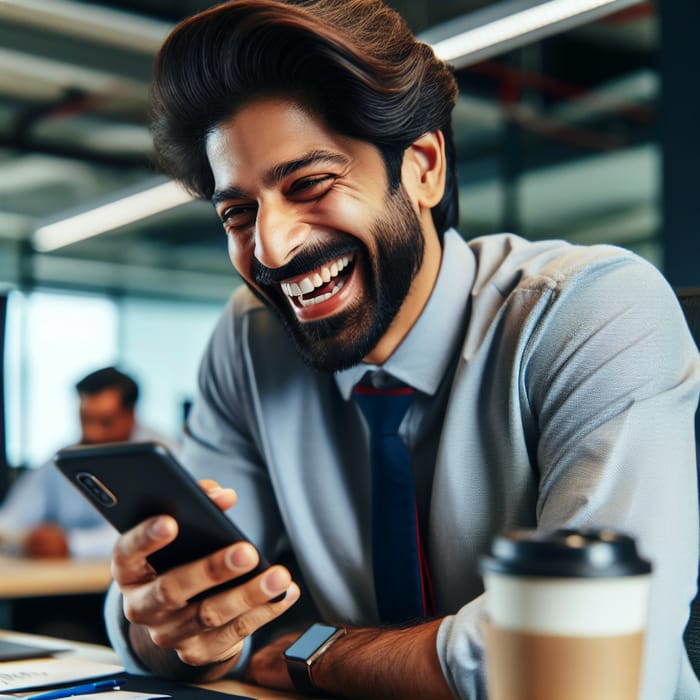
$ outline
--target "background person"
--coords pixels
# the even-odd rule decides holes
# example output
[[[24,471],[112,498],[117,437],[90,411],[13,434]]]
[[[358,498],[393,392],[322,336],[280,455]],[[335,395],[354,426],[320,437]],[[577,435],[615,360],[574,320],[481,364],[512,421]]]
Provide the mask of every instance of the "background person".
[[[229,256],[248,286],[235,293],[205,352],[182,459],[196,474],[236,488],[239,500],[231,515],[271,561],[294,556],[300,576],[279,564],[239,587],[203,601],[189,602],[197,592],[254,568],[257,554],[243,542],[153,579],[144,558],[176,537],[176,524],[169,518],[150,519],[117,540],[107,615],[112,641],[129,666],[190,680],[213,679],[246,666],[248,677],[264,685],[292,688],[282,653],[303,628],[274,640],[246,657],[262,626],[291,625],[287,609],[311,602],[307,620],[345,625],[346,631],[297,681],[341,697],[484,699],[484,592],[477,561],[497,532],[514,527],[610,527],[632,533],[654,568],[642,700],[700,697],[700,689],[683,648],[682,635],[696,587],[699,524],[692,424],[700,382],[700,359],[672,290],[653,266],[627,251],[609,246],[579,247],[559,241],[530,242],[507,233],[465,242],[456,232],[457,194],[450,121],[457,90],[452,72],[415,38],[397,14],[374,0],[314,0],[298,5],[268,0],[242,0],[218,6],[178,26],[157,58],[153,96],[155,143],[167,173],[213,203],[227,233]],[[392,592],[402,599],[416,573],[425,585],[421,612],[409,606],[397,617],[384,612],[380,561],[393,551],[374,540],[374,519],[393,489],[373,489],[366,397],[386,392],[407,396],[405,384],[416,390],[398,432],[412,459],[421,569],[395,584]],[[208,487],[219,507],[232,506],[232,492]]]
[[[11,487],[0,509],[0,539],[3,533],[17,543],[21,554],[32,557],[109,557],[117,533],[95,509],[55,467],[52,461],[36,469],[27,469]],[[175,449],[173,441],[138,423],[135,411],[140,389],[133,378],[113,367],[107,367],[90,373],[75,385],[79,400],[79,417],[81,429],[81,443],[94,445],[112,442],[159,441]]]

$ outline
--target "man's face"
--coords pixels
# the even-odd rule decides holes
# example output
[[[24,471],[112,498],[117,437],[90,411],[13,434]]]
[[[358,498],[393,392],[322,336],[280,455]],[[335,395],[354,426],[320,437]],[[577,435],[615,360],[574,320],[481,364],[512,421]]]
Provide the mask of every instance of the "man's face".
[[[123,407],[121,393],[116,389],[108,388],[96,394],[80,394],[80,419],[83,443],[92,444],[127,441],[131,434],[135,423],[134,410]]]
[[[394,350],[419,315],[435,279],[424,271],[425,236],[414,205],[402,188],[390,195],[383,159],[373,145],[338,135],[293,102],[270,98],[253,102],[212,132],[207,141],[207,152],[215,180],[214,204],[227,232],[230,259],[248,285],[280,315],[306,363],[321,369],[335,370],[358,363],[363,358],[380,363]],[[438,239],[430,247],[431,257]]]

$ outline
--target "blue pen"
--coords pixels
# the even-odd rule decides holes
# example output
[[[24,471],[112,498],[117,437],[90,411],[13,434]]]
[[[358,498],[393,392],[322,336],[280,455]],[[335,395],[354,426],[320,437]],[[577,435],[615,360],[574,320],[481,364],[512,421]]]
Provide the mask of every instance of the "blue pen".
[[[21,700],[55,700],[72,696],[89,694],[112,690],[116,690],[125,682],[112,679],[58,689],[35,695],[30,696],[26,696]]]

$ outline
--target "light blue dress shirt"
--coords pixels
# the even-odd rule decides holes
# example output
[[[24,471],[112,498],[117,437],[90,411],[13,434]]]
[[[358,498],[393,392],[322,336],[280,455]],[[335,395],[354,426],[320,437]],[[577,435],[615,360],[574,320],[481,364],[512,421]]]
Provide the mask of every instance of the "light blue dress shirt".
[[[199,478],[209,477],[238,490],[239,500],[230,515],[271,560],[291,547],[304,576],[307,591],[324,619],[371,626],[377,622],[371,566],[370,502],[367,433],[361,413],[351,398],[352,387],[368,369],[378,369],[418,389],[418,396],[402,424],[401,432],[413,456],[420,512],[438,612],[443,616],[436,647],[445,676],[457,699],[485,700],[483,626],[485,597],[477,563],[497,531],[517,527],[611,527],[635,535],[642,554],[653,561],[654,570],[642,700],[700,699],[700,689],[681,641],[698,570],[698,513],[693,420],[700,384],[700,359],[673,291],[655,268],[632,253],[609,246],[579,247],[559,241],[529,242],[510,234],[488,236],[465,243],[454,231],[446,233],[440,274],[428,304],[405,340],[380,369],[363,364],[333,375],[304,366],[275,316],[244,289],[235,293],[213,335],[199,371],[200,393],[192,410],[183,459]],[[128,664],[133,662],[118,629],[119,596],[113,589],[107,611],[111,637]]]

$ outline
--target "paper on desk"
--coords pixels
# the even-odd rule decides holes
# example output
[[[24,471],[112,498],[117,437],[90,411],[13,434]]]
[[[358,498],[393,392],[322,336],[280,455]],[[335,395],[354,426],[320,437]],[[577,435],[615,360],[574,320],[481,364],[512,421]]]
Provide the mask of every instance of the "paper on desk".
[[[99,662],[89,661],[71,657],[63,658],[41,659],[5,662],[0,663],[0,692],[25,690],[85,680],[118,673],[124,671],[123,666]],[[101,693],[99,697],[104,698],[105,693]]]

